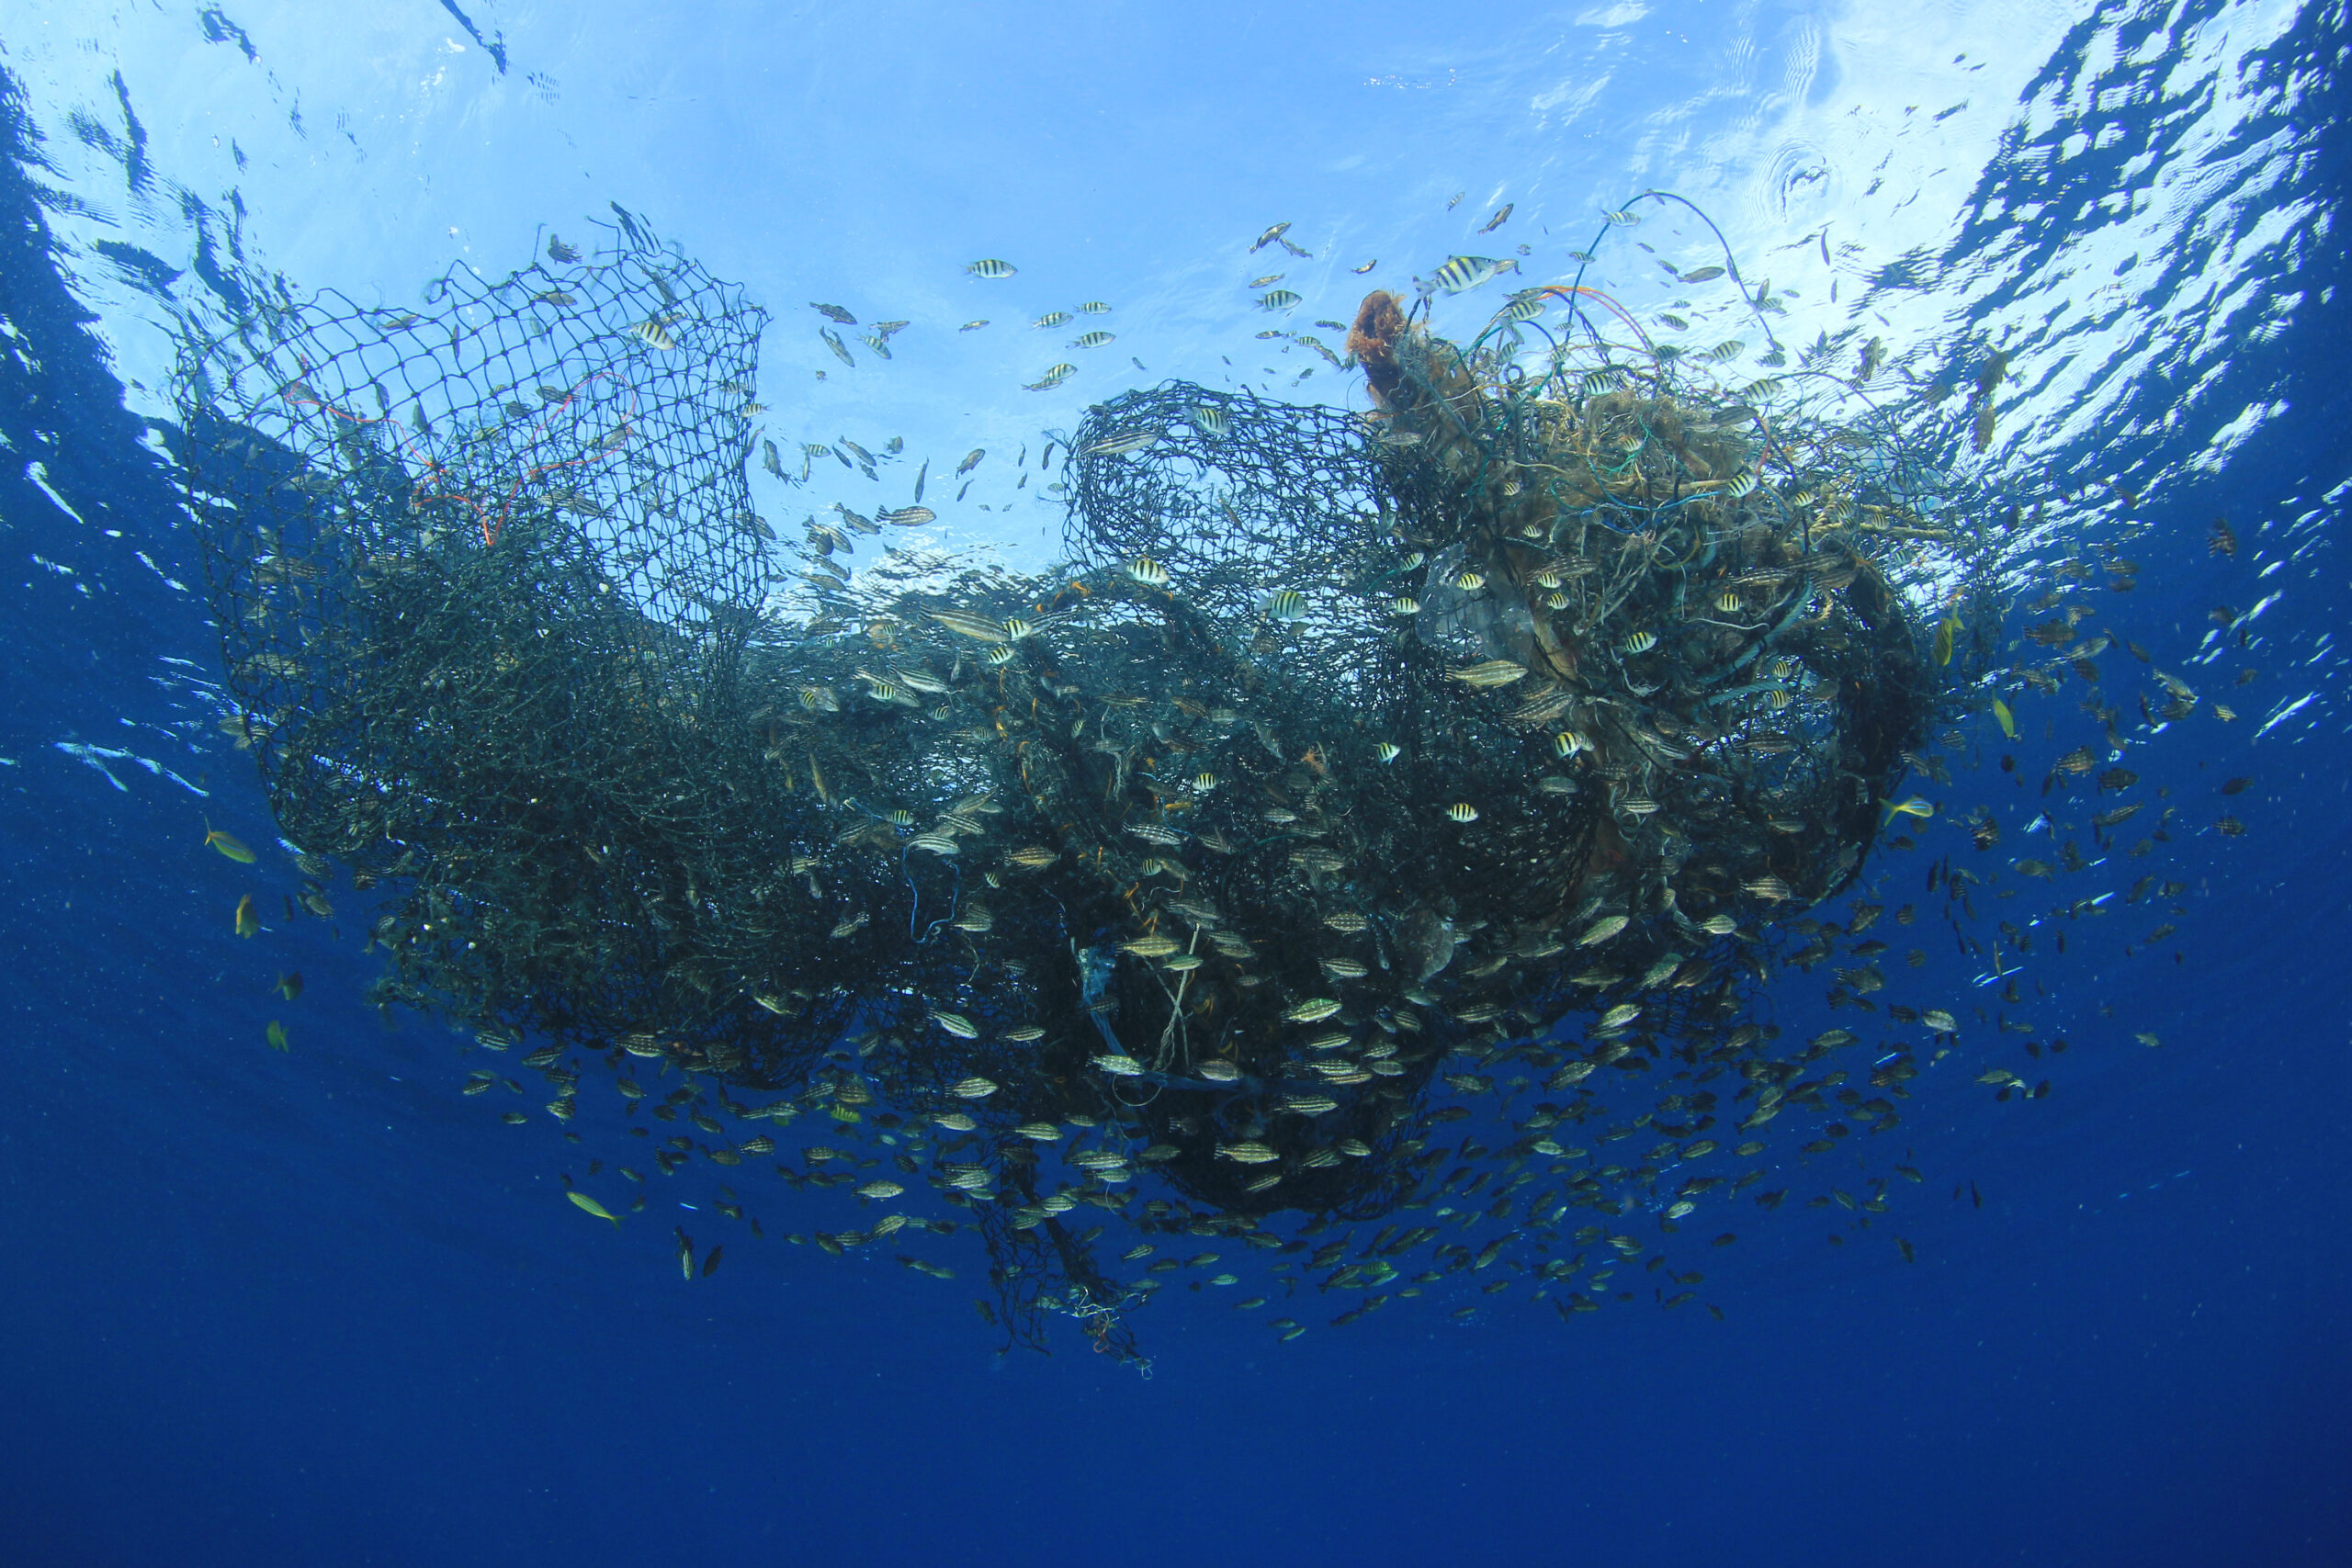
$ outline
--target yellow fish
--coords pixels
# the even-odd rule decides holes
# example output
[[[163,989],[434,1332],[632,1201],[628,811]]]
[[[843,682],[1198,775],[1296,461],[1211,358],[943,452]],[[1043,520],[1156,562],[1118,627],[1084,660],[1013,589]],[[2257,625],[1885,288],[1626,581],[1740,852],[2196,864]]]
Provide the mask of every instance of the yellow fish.
[[[1526,676],[1528,672],[1524,667],[1511,660],[1497,659],[1451,672],[1451,677],[1475,689],[1488,689],[1513,683]]]
[[[576,1206],[592,1216],[610,1222],[617,1229],[620,1224],[619,1218],[594,1199],[578,1191],[571,1191],[567,1194],[571,1201]]]
[[[1957,636],[1961,629],[1961,622],[1956,614],[1949,616],[1938,625],[1934,637],[1933,655],[1938,666],[1949,666],[1954,655]]]
[[[1596,921],[1576,940],[1578,946],[1595,945],[1607,941],[1623,931],[1629,923],[1628,916],[1611,915]]]
[[[266,1040],[270,1048],[281,1052],[289,1051],[288,1036],[281,1023],[272,1020],[266,1028]]]
[[[1882,801],[1883,815],[1883,826],[1890,825],[1898,815],[1925,821],[1934,816],[1935,807],[1923,798],[1915,796],[1898,803],[1889,800]]]
[[[1995,698],[1991,705],[1992,711],[2005,736],[2013,741],[2018,738],[2018,731],[2012,712],[2002,699]]]
[[[239,936],[249,938],[258,934],[262,928],[260,919],[254,908],[252,897],[248,895],[242,897],[234,913],[234,931]]]
[[[210,829],[208,821],[205,843],[233,862],[245,864],[255,863],[257,858],[254,851],[233,836],[221,830]]]

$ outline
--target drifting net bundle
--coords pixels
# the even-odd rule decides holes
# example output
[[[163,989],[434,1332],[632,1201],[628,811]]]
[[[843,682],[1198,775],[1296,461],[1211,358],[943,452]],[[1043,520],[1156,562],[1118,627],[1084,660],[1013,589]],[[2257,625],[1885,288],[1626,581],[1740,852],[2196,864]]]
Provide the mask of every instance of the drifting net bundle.
[[[1030,576],[908,550],[853,576],[831,558],[923,508],[811,525],[794,589],[744,484],[759,310],[625,219],[609,247],[491,282],[453,272],[416,314],[292,299],[257,278],[231,324],[189,322],[181,375],[190,502],[204,524],[238,721],[306,872],[386,885],[387,998],[605,1055],[635,1115],[639,1059],[686,1076],[651,1114],[699,1129],[662,1138],[656,1162],[766,1160],[804,1114],[843,1137],[891,1134],[891,1164],[972,1216],[1014,1338],[1041,1344],[1046,1314],[1078,1316],[1102,1350],[1135,1353],[1119,1314],[1156,1286],[1098,1260],[1089,1214],[1280,1247],[1268,1218],[1372,1219],[1434,1190],[1444,1124],[1518,1063],[1551,1095],[1521,1126],[1521,1155],[1603,1111],[1599,1090],[1657,1065],[1689,1084],[1676,1109],[1711,1124],[1715,1076],[1793,1077],[1743,1011],[1768,966],[1770,927],[1849,883],[1936,705],[1953,633],[1930,645],[1905,607],[1965,543],[1927,522],[1895,446],[1794,409],[1772,418],[1665,356],[1577,346],[1530,374],[1508,340],[1456,350],[1373,295],[1351,342],[1380,404],[1369,419],[1174,383],[1100,404],[1068,445],[1070,570]],[[1658,1168],[1574,1177],[1561,1200],[1620,1214],[1655,1190]],[[834,1250],[959,1223],[897,1214],[820,1239]],[[552,1051],[541,1061],[567,1121],[581,1075]],[[834,1182],[809,1148],[795,1185]]]
[[[1099,580],[1140,580],[1166,632],[1130,686],[1155,696],[1157,753],[1127,831],[1164,834],[1173,885],[1127,943],[1182,935],[1182,979],[1120,997],[1120,1013],[1160,1022],[1162,1086],[1139,1114],[1178,1147],[1167,1174],[1220,1208],[1374,1212],[1397,1196],[1388,1159],[1370,1183],[1330,1156],[1388,1138],[1407,1156],[1427,1132],[1418,1093],[1447,1046],[1555,1036],[1573,1013],[1589,1015],[1582,1046],[1533,1051],[1554,1091],[1575,1090],[1601,1064],[1640,1067],[1664,1051],[1693,1066],[1734,1034],[1757,933],[1850,882],[1937,702],[1938,675],[1882,559],[1904,539],[1950,539],[1894,491],[1879,445],[1798,416],[1781,428],[1671,363],[1580,371],[1566,353],[1533,378],[1504,350],[1465,355],[1373,295],[1351,340],[1381,405],[1368,420],[1174,385],[1100,405],[1075,438],[1071,548]],[[1199,1044],[1237,1077],[1202,1083]],[[1170,1030],[1194,1041],[1195,1058],[1170,1059]]]

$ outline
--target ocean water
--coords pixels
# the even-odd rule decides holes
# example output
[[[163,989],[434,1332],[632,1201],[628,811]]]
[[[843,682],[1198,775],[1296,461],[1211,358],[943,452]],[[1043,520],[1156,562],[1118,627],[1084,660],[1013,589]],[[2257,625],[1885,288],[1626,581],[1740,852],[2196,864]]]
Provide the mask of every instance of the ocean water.
[[[9,145],[0,165],[0,839],[12,886],[0,907],[0,1563],[922,1562],[1101,1556],[1134,1562],[2330,1564],[2352,1562],[2352,1367],[2342,1111],[2352,1092],[2345,653],[2352,414],[2340,226],[2352,111],[2342,5],[1847,5],[757,6],[0,5]],[[2032,1066],[1964,1022],[1962,1056],[2050,1077],[2047,1098],[2005,1100],[1951,1068],[1915,1082],[1891,1210],[1872,1229],[1799,1201],[1845,1179],[1789,1152],[1776,1213],[1731,1199],[1699,1304],[1662,1311],[1649,1285],[1589,1314],[1453,1281],[1334,1327],[1354,1295],[1298,1289],[1289,1342],[1192,1275],[1130,1315],[1148,1368],[1091,1353],[1077,1328],[1010,1353],[972,1306],[977,1246],[949,1283],[779,1239],[823,1221],[821,1195],[758,1189],[759,1240],[697,1207],[675,1218],[727,1243],[725,1268],[682,1281],[667,1235],[684,1184],[614,1230],[562,1201],[588,1150],[458,1091],[474,1059],[447,1022],[369,1007],[359,894],[333,918],[300,916],[258,778],[229,737],[203,557],[177,491],[173,330],[241,264],[391,311],[456,265],[492,277],[631,216],[769,309],[758,390],[778,445],[902,440],[933,468],[937,541],[1042,566],[1060,542],[1058,505],[994,465],[951,507],[940,477],[967,449],[1031,448],[1097,400],[1170,377],[1363,410],[1362,378],[1265,330],[1249,279],[1282,272],[1295,331],[1462,254],[1517,256],[1526,282],[1586,276],[1646,316],[1672,310],[1702,230],[1661,207],[1627,230],[1601,216],[1656,188],[1703,208],[1746,275],[1779,289],[1778,339],[1849,363],[1875,337],[1898,406],[2012,355],[1989,449],[1947,451],[1968,478],[2067,521],[2014,552],[2014,638],[2062,554],[2095,543],[2139,564],[2094,586],[2101,622],[2201,695],[2186,719],[2125,721],[2121,751],[2165,829],[2143,866],[2118,846],[2028,900],[2064,905],[2008,975],[1942,948],[1904,980],[1964,1012],[2013,977],[2036,1040],[2069,1043]],[[1864,880],[1888,904],[1917,897],[1933,853],[1984,866],[2034,853],[2035,781],[2089,728],[2073,687],[2031,710],[2014,776],[1973,746],[1911,854],[1879,851]],[[797,486],[753,477],[772,513],[905,502],[842,466]],[[850,367],[826,348],[808,300],[913,324]],[[1830,1027],[1822,975],[1781,972],[1763,1004],[1791,1034]],[[1030,320],[1098,298],[1116,343],[1081,351]],[[1476,330],[1511,282],[1437,300],[1440,327]],[[1983,805],[2011,835],[1987,857],[1953,823]],[[263,852],[248,867],[206,846],[215,828]],[[1307,256],[1250,243],[1278,221]]]

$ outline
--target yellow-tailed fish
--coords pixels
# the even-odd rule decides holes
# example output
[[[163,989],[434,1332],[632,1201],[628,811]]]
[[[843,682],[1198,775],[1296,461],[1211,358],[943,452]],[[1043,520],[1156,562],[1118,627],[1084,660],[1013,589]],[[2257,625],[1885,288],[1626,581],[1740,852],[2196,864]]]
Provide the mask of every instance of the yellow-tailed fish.
[[[2018,730],[2013,714],[2004,701],[1996,697],[1991,704],[1992,711],[2005,736],[2013,741],[2018,738]]]
[[[575,1190],[566,1194],[572,1203],[591,1216],[609,1222],[617,1229],[620,1224],[619,1218],[593,1198]]]
[[[210,829],[208,821],[205,843],[233,862],[244,864],[255,863],[257,857],[254,851],[233,836],[224,831]]]

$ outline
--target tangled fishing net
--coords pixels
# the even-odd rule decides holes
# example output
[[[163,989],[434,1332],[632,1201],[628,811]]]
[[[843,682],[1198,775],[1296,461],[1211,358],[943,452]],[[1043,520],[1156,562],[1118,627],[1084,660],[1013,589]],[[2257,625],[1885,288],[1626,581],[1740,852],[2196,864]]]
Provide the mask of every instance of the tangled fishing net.
[[[1685,1140],[1714,1123],[1720,1078],[1759,1129],[1801,1071],[1746,1014],[1783,923],[1853,880],[1906,762],[1974,644],[1913,618],[1926,583],[1964,579],[1971,545],[1944,491],[1884,433],[1816,413],[1783,386],[1724,387],[1690,360],[1608,338],[1565,289],[1576,331],[1531,354],[1513,310],[1466,350],[1432,334],[1385,293],[1366,299],[1349,344],[1377,405],[1367,416],[1174,383],[1099,404],[1064,446],[1069,565],[1040,575],[907,550],[852,575],[831,558],[923,508],[818,524],[789,551],[753,510],[746,479],[760,310],[626,218],[593,256],[567,251],[497,282],[453,271],[413,313],[292,297],[257,276],[232,322],[188,321],[180,376],[189,502],[203,524],[237,718],[305,871],[382,889],[383,998],[471,1022],[492,1043],[529,1032],[568,1121],[586,1054],[606,1058],[632,1116],[648,1101],[658,1165],[772,1163],[797,1186],[837,1181],[787,1128],[805,1115],[833,1137],[887,1134],[894,1166],[965,1214],[819,1235],[835,1251],[925,1229],[979,1229],[1011,1333],[1035,1345],[1048,1312],[1080,1317],[1099,1348],[1136,1355],[1124,1318],[1159,1281],[1102,1256],[1109,1222],[1298,1250],[1274,1225],[1377,1220],[1463,1182],[1439,1129],[1508,1071],[1544,1100],[1509,1129],[1512,1164],[1568,1156],[1546,1134],[1601,1115],[1604,1097],[1657,1075],[1655,1134]],[[1667,1172],[1705,1146],[1496,1186],[1530,1270],[1564,1282],[1580,1263],[1549,1257],[1566,1209],[1690,1211]],[[1390,1224],[1341,1284],[1378,1283],[1437,1230]]]

